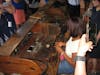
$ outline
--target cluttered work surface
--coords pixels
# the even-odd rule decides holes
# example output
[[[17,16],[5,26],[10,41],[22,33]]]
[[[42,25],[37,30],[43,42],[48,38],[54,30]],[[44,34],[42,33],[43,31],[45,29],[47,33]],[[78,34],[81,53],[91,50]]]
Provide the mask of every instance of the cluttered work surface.
[[[61,32],[61,26],[63,26],[64,25],[65,17],[63,12],[61,8],[57,8],[49,6],[48,8],[44,9],[39,9],[35,14],[31,15],[27,21],[22,26],[22,27],[17,30],[16,34],[13,35],[5,44],[0,47],[0,56],[1,54],[0,61],[0,67],[4,67],[0,69],[0,72],[2,72],[6,74],[10,74],[14,73],[26,75],[34,75],[32,74],[34,71],[35,75],[41,75],[45,73],[45,74],[52,75],[56,75],[58,59],[58,55],[54,47],[55,40],[56,41],[61,39],[59,39]],[[27,63],[31,64],[29,65],[31,66],[24,66],[28,64]],[[25,69],[28,69],[26,73]],[[23,65],[19,67],[18,65]],[[22,68],[24,69],[19,69]]]

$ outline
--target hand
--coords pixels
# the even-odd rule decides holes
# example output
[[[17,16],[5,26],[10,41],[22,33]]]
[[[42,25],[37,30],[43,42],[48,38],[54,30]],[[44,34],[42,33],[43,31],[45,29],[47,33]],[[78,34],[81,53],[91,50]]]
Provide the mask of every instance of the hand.
[[[62,48],[60,48],[66,44],[63,42],[57,42],[55,43],[55,47],[57,51],[57,52],[61,54],[63,52],[64,52]]]
[[[86,34],[85,34],[83,35],[82,36],[80,42],[79,49],[77,55],[80,56],[85,56],[87,51],[91,51],[92,47],[93,49],[92,43],[93,45],[92,41],[90,41],[86,42]]]
[[[61,54],[63,52],[64,52],[62,48],[58,46],[53,46],[55,47],[57,52]]]

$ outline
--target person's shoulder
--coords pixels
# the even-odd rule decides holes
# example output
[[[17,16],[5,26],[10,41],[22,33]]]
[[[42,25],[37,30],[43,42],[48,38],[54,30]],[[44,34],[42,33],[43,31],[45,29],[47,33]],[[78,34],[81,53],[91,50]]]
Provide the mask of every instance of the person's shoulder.
[[[72,37],[70,37],[68,41],[72,41]]]

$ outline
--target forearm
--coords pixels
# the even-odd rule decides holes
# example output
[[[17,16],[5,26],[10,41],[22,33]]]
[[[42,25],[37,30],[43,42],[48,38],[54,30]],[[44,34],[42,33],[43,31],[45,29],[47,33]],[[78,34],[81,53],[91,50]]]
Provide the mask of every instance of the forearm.
[[[75,67],[75,63],[74,59],[73,59],[66,55],[65,51],[64,54],[63,54],[66,60],[74,67]]]
[[[85,46],[82,47],[80,47],[75,60],[76,62],[75,70],[75,74],[73,75],[86,75],[86,56],[85,58],[86,52],[84,51],[88,49],[88,45],[87,47]],[[85,41],[84,39],[83,41]]]
[[[11,14],[13,14],[15,12],[15,8],[11,5],[8,7],[4,9],[9,12]]]
[[[82,17],[85,12],[85,8],[80,8],[80,14]]]
[[[66,44],[67,43],[58,42],[60,43],[56,43],[55,46],[56,50],[59,54],[63,54],[64,58],[74,67],[75,67],[75,63],[74,59],[69,57],[62,48],[62,46],[65,46]],[[75,56],[76,56],[76,55],[75,54]]]
[[[86,75],[86,66],[85,61],[76,61],[75,74],[73,75]]]
[[[100,32],[99,30],[97,37],[97,41],[99,41],[100,39]]]
[[[85,11],[85,4],[84,0],[80,0],[80,15],[83,15]]]
[[[84,0],[80,0],[80,8],[85,8],[85,4]]]
[[[87,54],[82,52],[81,54],[81,52],[79,53],[78,51],[76,58],[76,64],[75,71],[75,75],[86,75],[86,59],[85,54]]]
[[[56,50],[59,54],[63,54],[63,55],[65,59],[66,60],[74,67],[75,67],[75,63],[74,59],[73,59],[66,55],[65,51],[60,47],[58,46],[56,46]]]
[[[75,72],[74,75],[86,75],[86,57],[85,56],[87,51],[91,51],[92,48],[93,50],[92,42],[91,41],[87,42],[86,41],[86,34],[84,35],[82,35],[80,42],[79,48],[77,54],[75,61],[76,60]]]

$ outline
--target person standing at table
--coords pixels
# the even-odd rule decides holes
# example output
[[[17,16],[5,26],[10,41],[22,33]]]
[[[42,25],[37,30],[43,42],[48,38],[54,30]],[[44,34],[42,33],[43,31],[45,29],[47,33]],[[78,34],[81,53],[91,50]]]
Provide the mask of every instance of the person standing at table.
[[[16,24],[17,28],[19,28],[26,20],[26,16],[24,8],[25,10],[25,1],[23,0],[11,0],[12,1],[12,5],[15,7],[15,11],[14,15],[13,13]]]

